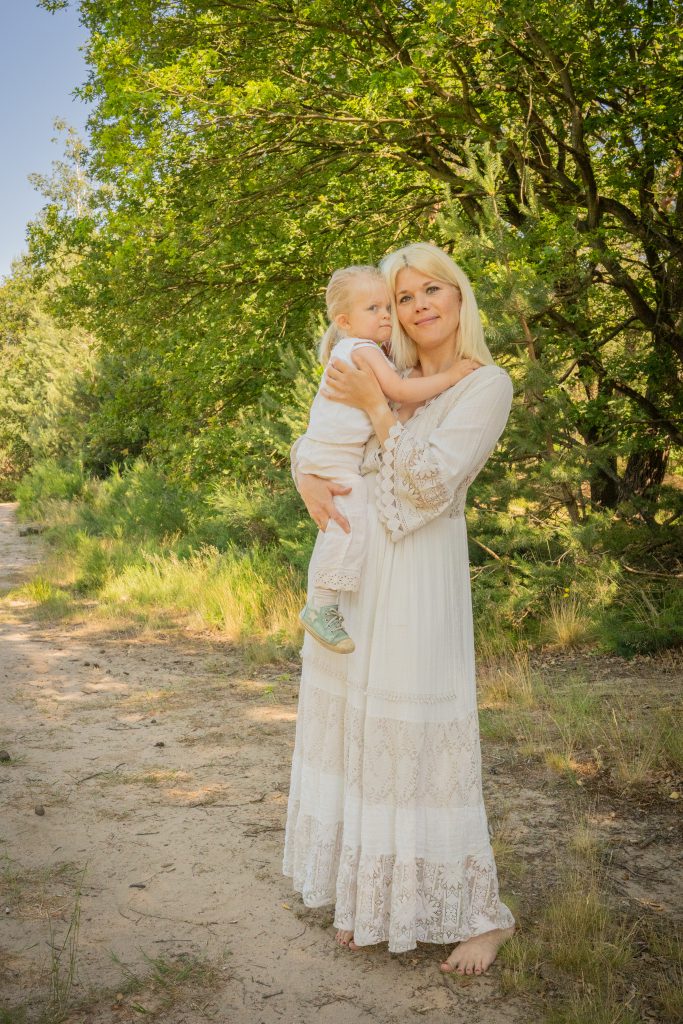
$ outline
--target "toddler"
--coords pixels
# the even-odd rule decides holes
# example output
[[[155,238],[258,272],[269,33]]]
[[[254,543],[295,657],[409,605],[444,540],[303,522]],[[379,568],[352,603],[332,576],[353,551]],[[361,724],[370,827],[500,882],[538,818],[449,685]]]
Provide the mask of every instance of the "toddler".
[[[364,479],[360,474],[364,446],[374,431],[366,412],[326,398],[319,389],[311,407],[308,429],[298,443],[296,458],[296,473],[312,474],[352,488],[349,494],[337,497],[335,501],[349,522],[352,531],[347,534],[332,518],[319,538],[317,562],[307,603],[300,615],[304,628],[328,650],[346,655],[356,648],[345,628],[338,606],[340,592],[358,590],[365,549],[367,502]],[[432,398],[456,383],[476,367],[472,360],[459,360],[452,368],[425,378],[402,378],[380,347],[389,341],[392,333],[391,302],[387,286],[379,270],[370,266],[352,266],[334,272],[327,287],[326,298],[329,326],[320,342],[319,355],[324,366],[331,357],[353,364],[352,353],[357,353],[364,366],[370,368],[387,398],[400,403],[420,403]]]

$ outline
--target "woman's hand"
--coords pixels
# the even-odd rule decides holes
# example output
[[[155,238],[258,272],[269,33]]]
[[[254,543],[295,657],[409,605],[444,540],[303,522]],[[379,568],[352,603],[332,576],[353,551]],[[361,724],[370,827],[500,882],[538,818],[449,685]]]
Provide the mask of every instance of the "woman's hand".
[[[344,487],[333,482],[314,475],[313,474],[297,474],[297,488],[305,504],[309,514],[320,530],[325,532],[330,519],[335,520],[346,533],[350,533],[350,525],[345,517],[339,512],[334,503],[333,496],[347,494],[351,491],[352,487]]]
[[[354,362],[353,366],[344,361],[331,358],[325,372],[325,379],[321,392],[326,398],[369,412],[379,406],[386,405],[386,399],[372,370],[365,367],[352,355]]]

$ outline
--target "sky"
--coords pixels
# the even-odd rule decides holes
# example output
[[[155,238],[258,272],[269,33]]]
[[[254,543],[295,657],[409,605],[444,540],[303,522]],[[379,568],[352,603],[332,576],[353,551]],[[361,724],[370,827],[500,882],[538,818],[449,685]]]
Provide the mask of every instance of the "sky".
[[[61,146],[51,141],[56,135],[53,125],[55,118],[62,118],[84,135],[88,107],[72,95],[74,88],[86,81],[87,69],[79,47],[85,43],[86,35],[72,1],[67,9],[51,14],[36,5],[36,0],[0,0],[0,234],[0,278],[9,272],[12,259],[25,250],[25,225],[44,206],[44,200],[26,179],[30,172],[49,173],[52,161],[62,156]]]

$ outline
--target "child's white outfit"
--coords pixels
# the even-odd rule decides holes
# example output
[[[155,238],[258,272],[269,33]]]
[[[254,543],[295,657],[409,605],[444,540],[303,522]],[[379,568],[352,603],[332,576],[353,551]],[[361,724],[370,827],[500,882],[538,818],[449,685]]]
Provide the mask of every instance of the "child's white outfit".
[[[297,472],[310,473],[352,488],[349,494],[334,497],[335,504],[350,523],[351,531],[349,535],[331,518],[320,541],[313,586],[335,591],[354,591],[358,589],[365,550],[367,505],[365,482],[360,472],[365,444],[375,431],[366,412],[326,398],[319,390],[311,406],[308,428],[297,446]],[[331,357],[353,365],[351,354],[355,349],[363,347],[379,348],[374,341],[345,336],[335,344]],[[392,362],[384,356],[390,366],[395,369]]]

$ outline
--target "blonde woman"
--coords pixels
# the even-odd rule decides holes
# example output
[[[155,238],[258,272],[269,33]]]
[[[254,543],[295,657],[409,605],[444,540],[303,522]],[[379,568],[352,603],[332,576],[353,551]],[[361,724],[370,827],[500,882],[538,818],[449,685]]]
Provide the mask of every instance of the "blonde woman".
[[[417,941],[456,945],[440,969],[476,975],[489,968],[500,944],[514,932],[514,916],[501,900],[482,792],[468,553],[464,508],[468,486],[486,462],[506,424],[513,396],[509,374],[494,364],[485,343],[476,301],[466,275],[441,249],[421,242],[388,255],[380,266],[391,295],[394,317],[391,345],[394,362],[407,378],[429,378],[468,358],[484,365],[432,400],[390,406],[372,371],[356,362],[330,361],[324,387],[326,398],[365,412],[375,432],[366,445],[361,466],[367,487],[366,551],[358,590],[341,594],[340,609],[355,639],[355,651],[339,659],[306,636],[282,868],[309,907],[335,903],[336,942],[353,949],[386,941],[392,953],[414,949]],[[323,531],[332,519],[345,531],[349,525],[332,500],[345,488],[298,470],[298,441],[292,452],[293,472],[310,514]],[[311,560],[309,588],[313,587],[321,533]]]

